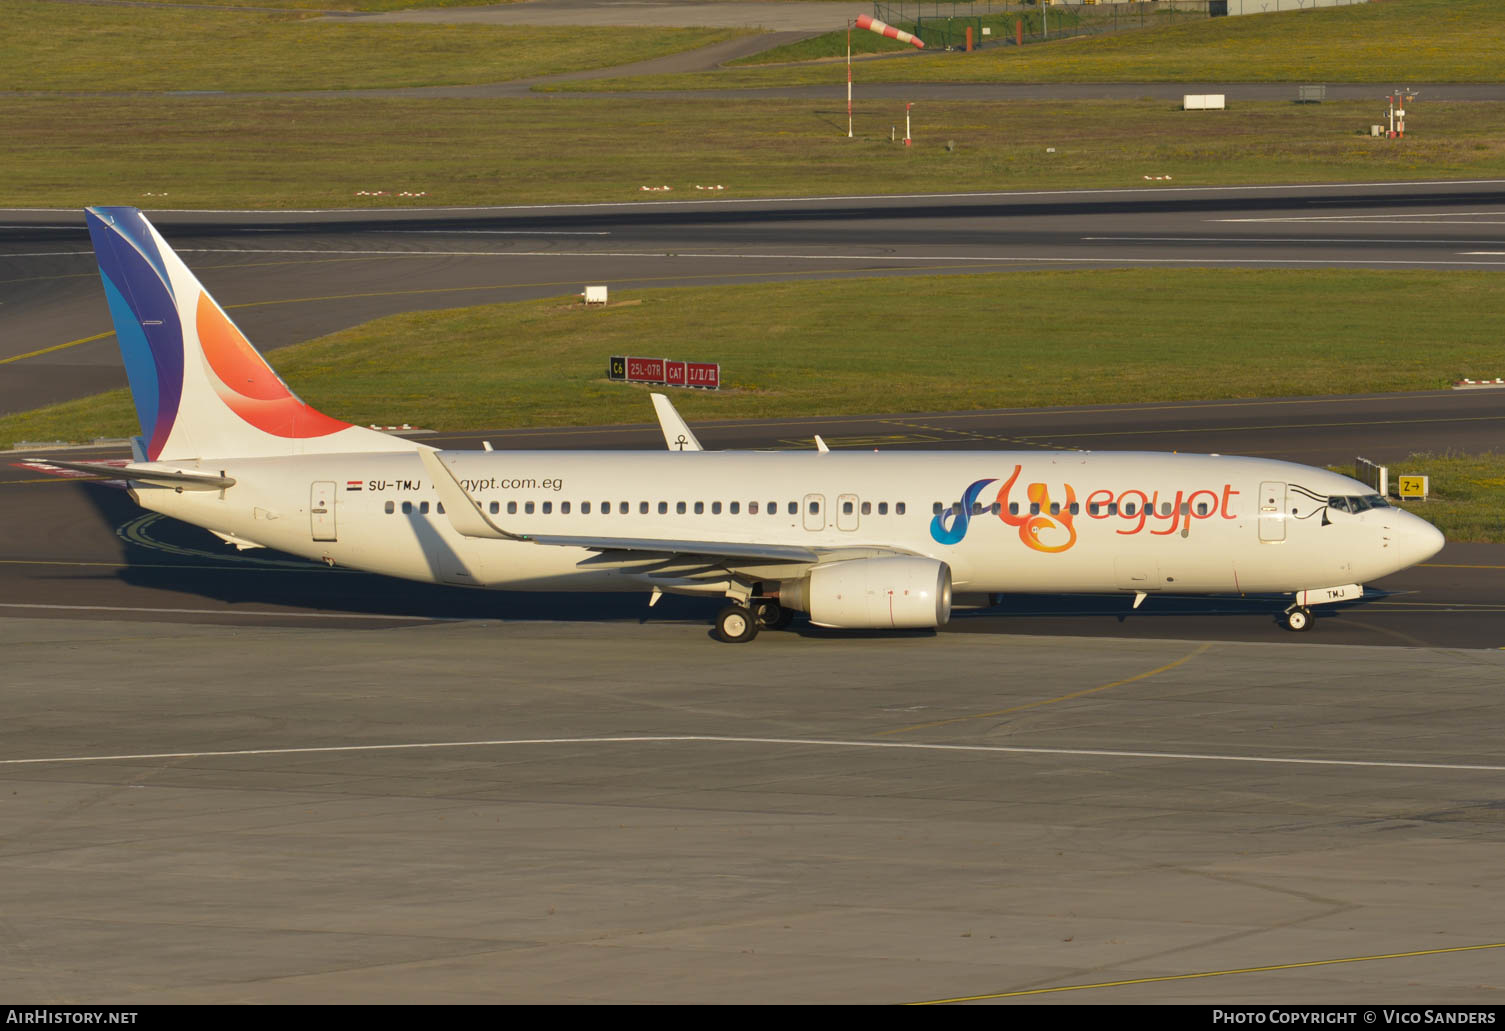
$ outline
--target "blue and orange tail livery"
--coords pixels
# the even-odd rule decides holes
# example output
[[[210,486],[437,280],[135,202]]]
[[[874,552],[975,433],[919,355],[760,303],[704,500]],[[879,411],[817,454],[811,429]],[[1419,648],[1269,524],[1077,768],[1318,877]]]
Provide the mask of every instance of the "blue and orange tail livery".
[[[290,390],[138,209],[124,207],[90,207],[85,214],[141,428],[140,449],[150,461],[220,457],[260,457],[292,454],[415,450],[413,443],[337,420],[310,407]]]

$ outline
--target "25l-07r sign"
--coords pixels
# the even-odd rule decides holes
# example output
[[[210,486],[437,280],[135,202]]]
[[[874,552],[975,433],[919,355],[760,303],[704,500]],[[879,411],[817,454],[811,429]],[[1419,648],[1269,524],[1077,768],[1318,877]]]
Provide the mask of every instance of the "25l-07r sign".
[[[651,358],[628,356],[612,356],[609,361],[608,375],[610,379],[626,381],[706,389],[719,389],[720,379],[719,364],[668,360],[660,358]]]

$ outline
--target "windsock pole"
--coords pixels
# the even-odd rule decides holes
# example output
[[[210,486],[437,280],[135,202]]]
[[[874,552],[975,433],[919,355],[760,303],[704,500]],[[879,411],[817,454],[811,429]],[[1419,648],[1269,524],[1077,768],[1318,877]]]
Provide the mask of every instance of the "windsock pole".
[[[847,31],[847,94],[848,138],[853,138],[852,109],[852,79],[851,56],[851,34],[852,24],[849,19]]]

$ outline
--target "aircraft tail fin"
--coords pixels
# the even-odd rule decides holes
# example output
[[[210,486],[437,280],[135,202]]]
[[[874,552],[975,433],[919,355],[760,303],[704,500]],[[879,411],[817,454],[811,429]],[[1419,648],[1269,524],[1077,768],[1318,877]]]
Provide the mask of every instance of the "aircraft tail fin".
[[[296,454],[419,450],[425,446],[328,417],[300,400],[266,362],[139,210],[128,207],[89,207],[86,218],[141,427],[140,457],[150,461],[216,457],[270,457]]]

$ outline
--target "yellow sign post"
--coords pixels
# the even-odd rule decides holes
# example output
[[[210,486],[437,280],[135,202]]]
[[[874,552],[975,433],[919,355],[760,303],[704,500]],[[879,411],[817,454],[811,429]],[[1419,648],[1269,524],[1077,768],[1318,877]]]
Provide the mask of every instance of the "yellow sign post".
[[[1400,499],[1417,499],[1426,500],[1429,492],[1429,477],[1423,475],[1404,474],[1397,476],[1397,494]]]

